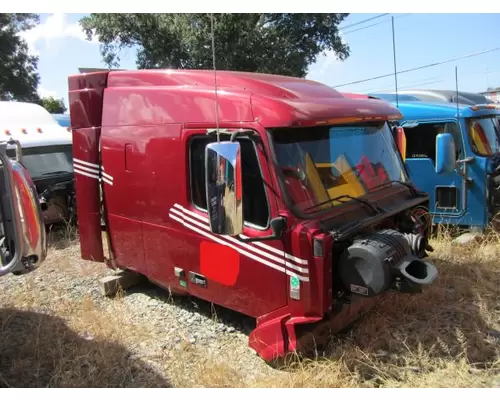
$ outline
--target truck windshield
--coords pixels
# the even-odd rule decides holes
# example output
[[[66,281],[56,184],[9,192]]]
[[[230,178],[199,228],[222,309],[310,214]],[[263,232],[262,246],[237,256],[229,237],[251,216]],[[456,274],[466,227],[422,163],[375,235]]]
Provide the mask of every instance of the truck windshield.
[[[68,145],[60,145],[22,148],[22,163],[28,171],[32,179],[34,180],[46,178],[60,174],[73,173],[72,152],[72,144]],[[14,153],[13,150],[9,150],[8,155],[13,157]]]
[[[284,178],[286,190],[294,206],[301,212],[326,201],[320,208],[334,207],[345,202],[350,198],[358,198],[373,190],[379,190],[382,183],[393,181],[407,182],[408,178],[403,166],[399,151],[393,139],[391,130],[386,122],[382,122],[367,124],[317,127],[305,128],[279,128],[272,131],[273,143],[278,163]],[[338,197],[338,201],[327,201]]]
[[[499,145],[500,135],[497,117],[470,118],[468,122],[469,133],[473,149],[478,154],[484,156],[491,156],[499,151]]]

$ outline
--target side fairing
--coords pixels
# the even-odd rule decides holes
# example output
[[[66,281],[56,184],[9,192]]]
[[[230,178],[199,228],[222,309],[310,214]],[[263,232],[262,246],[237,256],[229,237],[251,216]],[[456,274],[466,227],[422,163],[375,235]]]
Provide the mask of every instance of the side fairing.
[[[86,260],[104,262],[104,255],[101,230],[100,203],[101,203],[100,182],[103,176],[99,151],[99,144],[101,132],[103,98],[107,80],[108,72],[99,72],[69,77],[69,96],[71,125],[73,137],[73,155],[75,179],[75,186],[78,224],[80,236],[81,257]]]

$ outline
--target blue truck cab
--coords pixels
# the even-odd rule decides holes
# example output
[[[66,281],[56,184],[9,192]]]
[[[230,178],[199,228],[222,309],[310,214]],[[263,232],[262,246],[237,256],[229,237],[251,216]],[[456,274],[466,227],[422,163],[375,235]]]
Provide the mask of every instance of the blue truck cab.
[[[51,114],[60,126],[68,128],[68,131],[71,126],[70,122],[70,118],[69,114]]]
[[[399,98],[397,104],[394,94],[371,94],[369,95],[390,102],[399,108],[403,115],[398,124],[404,128],[406,139],[406,153],[404,157],[412,181],[419,190],[430,193],[430,211],[435,224],[453,225],[481,232],[490,226],[497,224],[497,214],[500,214],[500,105],[492,104],[472,105],[421,101],[417,99]]]

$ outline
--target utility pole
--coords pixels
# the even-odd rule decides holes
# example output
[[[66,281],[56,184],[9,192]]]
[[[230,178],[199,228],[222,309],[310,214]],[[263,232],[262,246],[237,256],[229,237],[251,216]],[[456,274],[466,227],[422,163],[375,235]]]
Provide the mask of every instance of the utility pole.
[[[397,75],[396,56],[395,34],[394,20],[394,16],[391,16],[392,22],[392,32],[393,46],[393,50],[394,70],[395,87],[396,93],[396,103],[397,107],[399,106],[398,97],[398,88]]]

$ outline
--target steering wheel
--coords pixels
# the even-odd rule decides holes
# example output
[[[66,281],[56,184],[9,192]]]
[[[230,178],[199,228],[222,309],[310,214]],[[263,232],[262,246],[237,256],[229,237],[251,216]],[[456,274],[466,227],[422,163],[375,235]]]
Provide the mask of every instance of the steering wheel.
[[[306,176],[305,172],[301,169],[300,168],[286,167],[282,167],[281,169],[284,175],[287,176],[300,180],[305,180]]]

